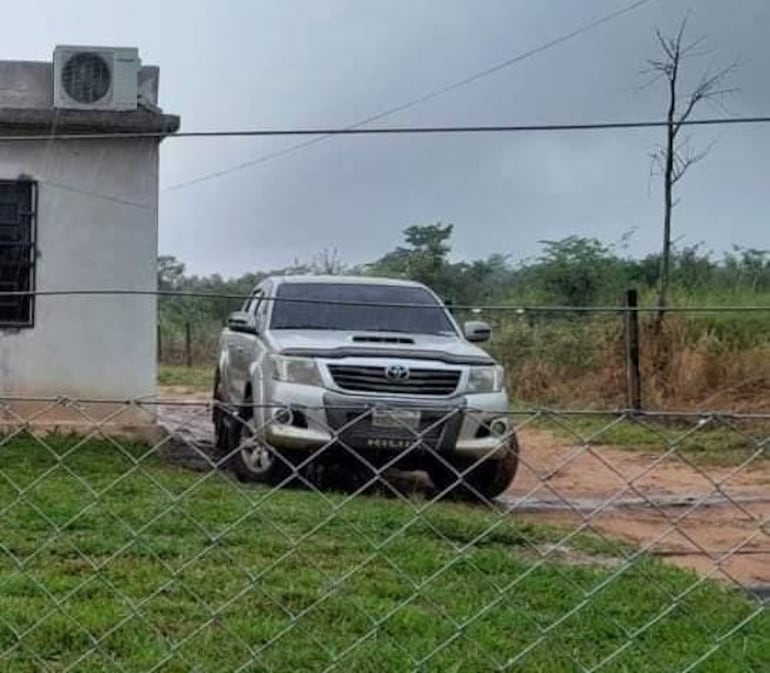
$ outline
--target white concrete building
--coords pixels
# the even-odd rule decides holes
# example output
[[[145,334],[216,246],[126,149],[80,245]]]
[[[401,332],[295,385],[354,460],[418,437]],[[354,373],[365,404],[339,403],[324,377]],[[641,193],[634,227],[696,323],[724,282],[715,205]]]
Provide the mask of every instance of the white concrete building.
[[[0,398],[23,396],[126,399],[154,395],[156,375],[156,299],[151,296],[46,296],[46,291],[153,290],[156,286],[159,137],[52,139],[51,134],[93,135],[123,133],[174,133],[179,127],[179,117],[163,114],[157,106],[159,68],[135,65],[136,83],[114,70],[90,48],[80,48],[86,56],[63,72],[68,81],[62,82],[61,64],[21,62],[0,62]],[[119,86],[129,93],[128,104],[110,103]],[[74,103],[62,102],[61,86],[74,95]],[[44,293],[38,296],[1,294],[31,290]]]

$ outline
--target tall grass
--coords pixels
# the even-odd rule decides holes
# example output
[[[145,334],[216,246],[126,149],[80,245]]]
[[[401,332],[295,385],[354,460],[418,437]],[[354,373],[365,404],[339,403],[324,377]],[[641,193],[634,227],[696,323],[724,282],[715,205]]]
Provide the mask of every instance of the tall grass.
[[[716,408],[737,411],[756,411],[770,408],[770,315],[769,311],[715,313],[703,312],[667,314],[660,334],[655,330],[653,313],[640,315],[641,369],[644,404],[647,408],[712,409]],[[623,327],[620,315],[593,315],[575,314],[571,316],[541,314],[534,317],[500,321],[490,350],[507,366],[509,388],[516,400],[525,403],[565,406],[604,407],[625,407],[626,374]]]
[[[160,364],[172,366],[184,366],[190,363],[194,367],[213,367],[216,362],[217,348],[222,326],[220,322],[210,321],[189,321],[190,338],[188,350],[187,323],[174,323],[167,321],[160,321],[158,332],[158,357]]]

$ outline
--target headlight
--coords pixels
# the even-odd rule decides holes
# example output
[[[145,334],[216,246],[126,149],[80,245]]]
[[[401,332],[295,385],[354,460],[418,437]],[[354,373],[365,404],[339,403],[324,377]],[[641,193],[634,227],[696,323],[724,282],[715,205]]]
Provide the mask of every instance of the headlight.
[[[272,374],[274,379],[279,381],[316,386],[321,386],[322,382],[319,370],[315,360],[311,358],[278,356],[272,356]]]
[[[504,368],[498,365],[493,366],[470,367],[468,381],[466,392],[471,393],[489,393],[500,392],[503,388]]]

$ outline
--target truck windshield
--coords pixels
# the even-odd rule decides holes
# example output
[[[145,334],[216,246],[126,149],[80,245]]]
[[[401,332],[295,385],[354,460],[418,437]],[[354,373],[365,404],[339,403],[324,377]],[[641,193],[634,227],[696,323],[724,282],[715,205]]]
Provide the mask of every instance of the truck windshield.
[[[320,283],[300,283],[285,283],[278,288],[271,323],[271,329],[308,329],[354,331],[377,331],[445,335],[456,335],[455,330],[444,309],[429,292],[421,288],[368,284]]]

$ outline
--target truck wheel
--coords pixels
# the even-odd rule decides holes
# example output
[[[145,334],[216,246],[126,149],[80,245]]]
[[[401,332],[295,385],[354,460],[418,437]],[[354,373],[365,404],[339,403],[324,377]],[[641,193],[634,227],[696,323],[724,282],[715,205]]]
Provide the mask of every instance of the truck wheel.
[[[214,458],[219,459],[227,454],[227,413],[224,406],[226,402],[219,372],[217,371],[215,378],[215,382],[213,398],[212,419],[214,430]]]
[[[238,418],[233,418],[226,422],[226,451],[235,474],[239,481],[246,482],[262,482],[272,484],[280,484],[288,477],[291,471],[284,459],[280,456],[276,450],[254,435],[249,426],[251,415],[250,411],[243,410]]]
[[[492,458],[478,462],[478,460],[448,456],[444,459],[450,464],[451,468],[438,462],[428,471],[437,491],[442,493],[442,497],[456,497],[468,500],[478,500],[480,495],[484,500],[492,500],[507,489],[515,477],[519,463],[519,448],[516,438],[512,437],[502,456],[496,455]]]

